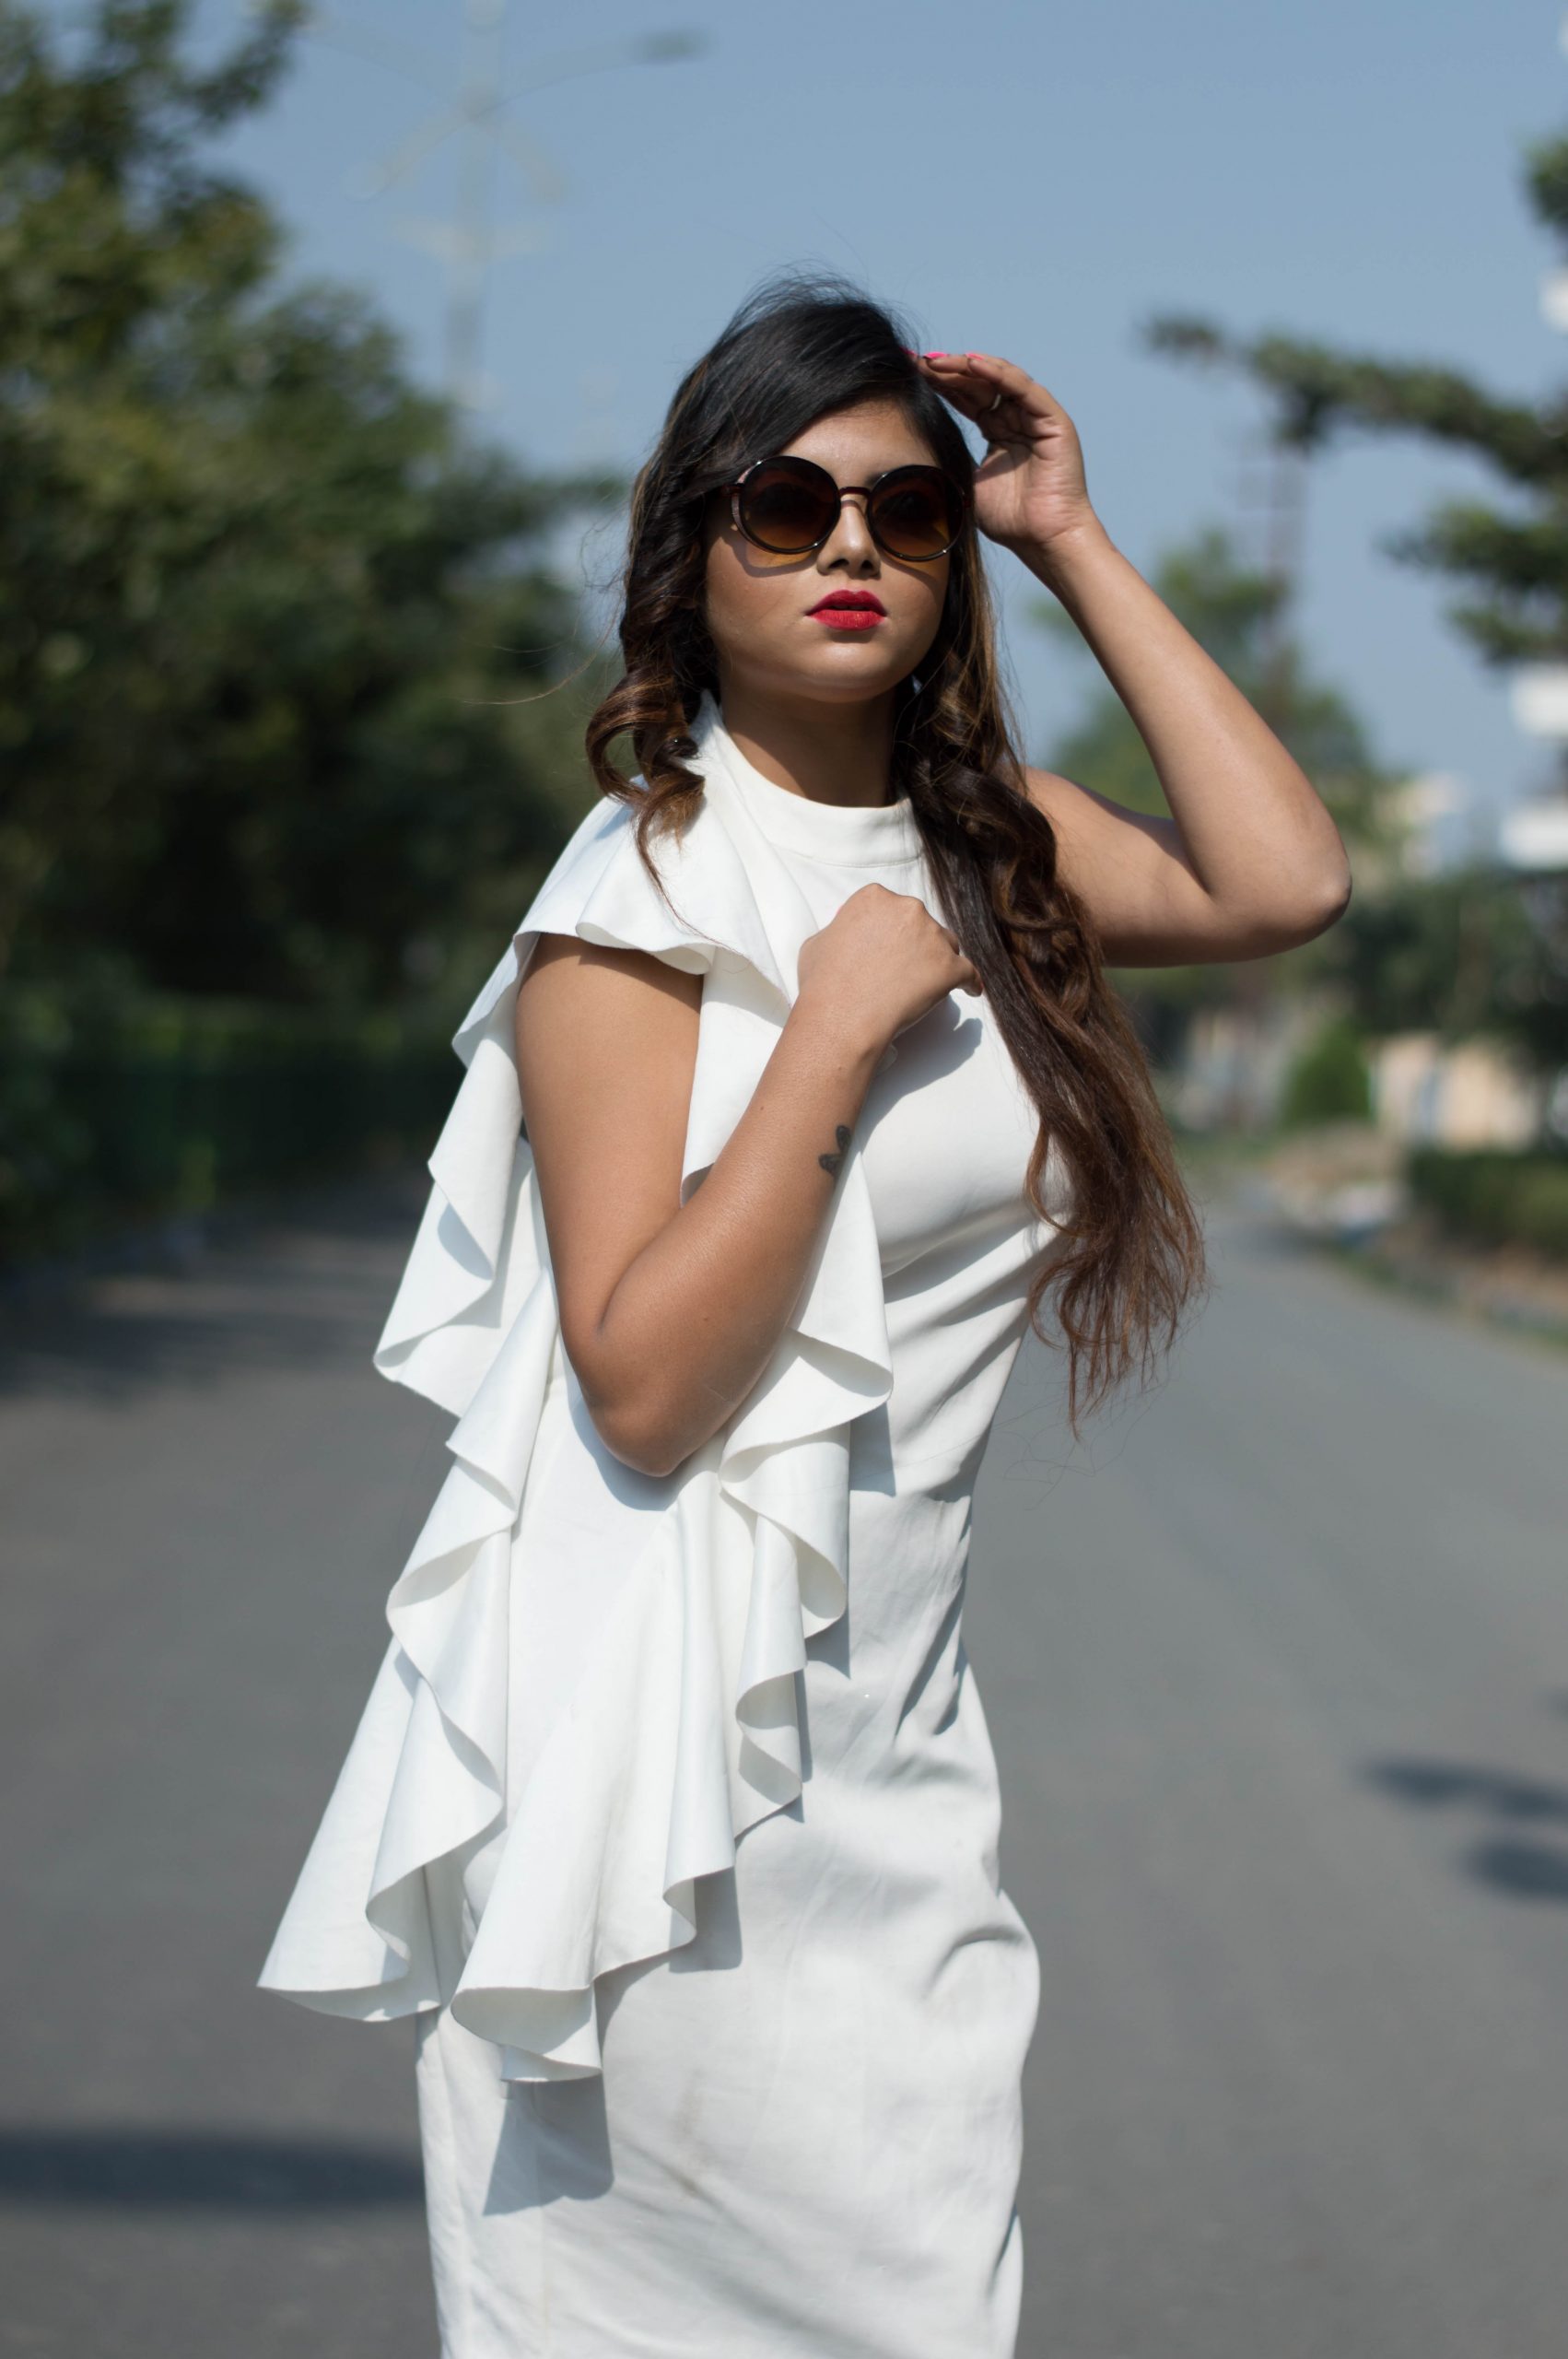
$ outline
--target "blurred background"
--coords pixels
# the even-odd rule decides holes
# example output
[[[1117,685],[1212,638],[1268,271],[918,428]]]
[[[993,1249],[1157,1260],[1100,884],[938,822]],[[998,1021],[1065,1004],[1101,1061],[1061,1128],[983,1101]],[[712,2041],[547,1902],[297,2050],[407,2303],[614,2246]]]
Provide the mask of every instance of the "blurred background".
[[[252,1988],[385,1638],[379,1609],[440,1478],[440,1426],[369,1372],[457,1075],[451,1034],[590,797],[580,733],[609,682],[626,492],[678,377],[766,271],[823,264],[896,306],[920,346],[977,346],[1021,361],[1072,414],[1106,529],[1284,739],[1334,812],[1356,876],[1348,915],[1318,942],[1261,964],[1119,973],[1209,1226],[1217,1291],[1161,1384],[1071,1444],[1052,1355],[1025,1353],[986,1467],[968,1626],[1003,1771],[1005,1874],[1042,1947],[1045,1993],[1029,2086],[1024,2354],[1107,2359],[1558,2353],[1567,2290],[1557,2223],[1568,2182],[1568,1616],[1564,1616],[1568,1275],[1568,22],[1555,5],[1328,0],[1311,12],[1215,0],[720,8],[581,0],[568,21],[514,0],[112,0],[0,7],[0,1446],[10,1634],[1,1730],[7,2055],[0,2096],[0,2350],[161,2354],[433,2352],[406,2025],[328,2025]],[[1144,811],[1165,807],[1141,741],[1064,613],[1013,559],[989,549],[1024,756]]]

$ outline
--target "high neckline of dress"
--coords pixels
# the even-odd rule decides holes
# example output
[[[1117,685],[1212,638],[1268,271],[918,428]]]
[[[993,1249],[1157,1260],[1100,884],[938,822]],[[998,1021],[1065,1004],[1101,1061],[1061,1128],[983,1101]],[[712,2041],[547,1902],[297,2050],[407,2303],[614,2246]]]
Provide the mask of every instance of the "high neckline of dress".
[[[691,733],[696,744],[696,768],[719,760],[764,833],[779,848],[836,866],[882,866],[920,859],[925,846],[907,796],[883,805],[832,805],[784,788],[765,777],[742,751],[726,725],[712,692],[705,691]]]

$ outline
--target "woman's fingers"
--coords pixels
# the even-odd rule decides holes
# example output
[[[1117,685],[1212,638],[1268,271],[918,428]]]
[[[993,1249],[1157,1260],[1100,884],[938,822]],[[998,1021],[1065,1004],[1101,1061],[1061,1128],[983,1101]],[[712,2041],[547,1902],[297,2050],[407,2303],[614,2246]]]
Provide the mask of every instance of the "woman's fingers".
[[[957,965],[961,969],[954,986],[972,995],[981,995],[982,989],[977,971],[964,951],[958,936],[950,929],[942,926],[942,931]]]
[[[1002,390],[1005,394],[1027,405],[1034,405],[1048,412],[1057,406],[1048,391],[1019,364],[997,356],[972,351],[961,356],[972,375],[979,375]]]
[[[1059,408],[1049,392],[1019,365],[994,355],[971,351],[961,354],[923,356],[926,367],[943,395],[977,423],[1006,423],[1008,431],[1025,431],[1054,417]]]

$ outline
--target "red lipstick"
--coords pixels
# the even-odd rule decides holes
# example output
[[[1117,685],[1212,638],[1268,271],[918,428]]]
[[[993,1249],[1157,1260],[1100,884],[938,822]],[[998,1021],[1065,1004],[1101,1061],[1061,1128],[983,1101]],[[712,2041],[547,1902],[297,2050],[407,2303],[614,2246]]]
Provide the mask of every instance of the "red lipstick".
[[[885,617],[885,609],[872,593],[839,590],[827,593],[810,612],[811,616],[829,627],[843,630],[862,631],[872,629]]]

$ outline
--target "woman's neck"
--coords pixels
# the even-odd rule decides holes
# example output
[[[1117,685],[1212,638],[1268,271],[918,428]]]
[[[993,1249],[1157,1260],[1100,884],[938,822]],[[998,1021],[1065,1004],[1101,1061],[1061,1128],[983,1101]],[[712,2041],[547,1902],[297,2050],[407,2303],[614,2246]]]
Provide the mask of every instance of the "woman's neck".
[[[720,701],[724,726],[744,757],[770,782],[813,801],[849,808],[885,804],[889,796],[894,711],[893,692],[862,701],[833,703],[776,698],[731,683]]]

